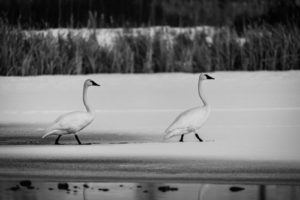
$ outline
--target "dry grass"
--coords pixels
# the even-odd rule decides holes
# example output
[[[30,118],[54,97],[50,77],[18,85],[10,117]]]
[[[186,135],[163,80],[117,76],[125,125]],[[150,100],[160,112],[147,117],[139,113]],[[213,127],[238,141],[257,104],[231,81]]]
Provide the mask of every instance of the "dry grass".
[[[98,45],[95,34],[92,34],[87,40],[79,37],[72,36],[69,34],[67,38],[59,36],[55,38],[52,36],[34,35],[30,37],[26,36],[20,28],[7,25],[6,21],[0,20],[0,75],[12,75],[22,76],[31,75],[54,74],[76,74],[99,73],[143,73],[166,72],[195,72],[229,70],[288,70],[300,68],[300,32],[299,28],[293,27],[288,28],[284,26],[269,27],[267,25],[259,27],[250,27],[241,34],[245,41],[242,46],[238,40],[237,34],[235,30],[225,29],[216,33],[212,39],[213,43],[208,43],[204,33],[199,33],[193,38],[184,33],[180,33],[173,35],[172,40],[158,31],[154,36],[140,34],[136,35],[124,34],[119,34],[114,45],[109,48]]]

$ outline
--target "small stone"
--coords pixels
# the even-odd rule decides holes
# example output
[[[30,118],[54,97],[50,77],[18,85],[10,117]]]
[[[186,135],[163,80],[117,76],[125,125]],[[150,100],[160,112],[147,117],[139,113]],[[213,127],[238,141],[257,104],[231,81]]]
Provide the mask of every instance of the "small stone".
[[[228,189],[232,192],[238,192],[244,190],[245,190],[245,188],[236,186],[233,186]]]
[[[58,189],[61,190],[68,190],[69,188],[69,187],[68,183],[58,183]]]
[[[178,188],[174,187],[166,186],[161,186],[157,188],[159,189],[158,190],[162,192],[174,191],[178,191]]]
[[[20,181],[20,185],[24,187],[28,187],[32,185],[32,182],[29,180],[22,180],[24,181]]]
[[[21,188],[17,185],[15,186],[14,186],[10,188],[9,189],[9,190],[16,191],[20,189]]]
[[[102,191],[106,192],[110,190],[106,188],[100,188],[97,190]]]

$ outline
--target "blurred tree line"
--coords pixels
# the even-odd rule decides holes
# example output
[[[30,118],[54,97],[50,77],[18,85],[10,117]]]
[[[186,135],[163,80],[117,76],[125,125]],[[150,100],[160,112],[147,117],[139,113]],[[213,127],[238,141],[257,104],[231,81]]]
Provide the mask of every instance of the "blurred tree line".
[[[249,24],[257,24],[264,23],[273,24],[277,23],[286,24],[300,25],[300,0],[84,0],[5,0],[0,0],[0,16],[13,25],[18,25],[24,28],[33,28],[37,29],[41,28],[58,27],[84,27],[88,26],[99,27],[121,27],[153,26],[160,25],[183,26],[213,25],[214,26],[226,25],[235,27],[241,29]]]

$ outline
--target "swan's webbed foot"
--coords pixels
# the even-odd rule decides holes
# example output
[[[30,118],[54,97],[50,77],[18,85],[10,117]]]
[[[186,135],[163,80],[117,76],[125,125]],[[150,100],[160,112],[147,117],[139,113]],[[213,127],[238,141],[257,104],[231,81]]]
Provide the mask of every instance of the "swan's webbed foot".
[[[203,142],[203,141],[196,132],[195,134],[196,138],[200,141],[198,142]]]
[[[76,134],[74,135],[79,145],[81,145],[82,144],[80,140],[79,139],[79,138]]]
[[[58,136],[55,141],[55,145],[59,145],[60,143],[59,144],[59,140],[61,136],[62,135],[58,135]]]
[[[184,134],[182,134],[180,139],[179,142],[183,142],[184,136]]]

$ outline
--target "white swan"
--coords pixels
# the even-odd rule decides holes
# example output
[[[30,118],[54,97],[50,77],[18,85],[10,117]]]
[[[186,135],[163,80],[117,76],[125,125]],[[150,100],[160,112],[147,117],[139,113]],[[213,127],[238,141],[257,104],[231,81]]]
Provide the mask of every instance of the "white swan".
[[[183,142],[183,139],[185,134],[194,133],[197,139],[201,142],[202,142],[202,140],[197,133],[197,132],[202,126],[207,119],[209,115],[210,111],[210,107],[207,103],[202,93],[201,84],[202,80],[215,79],[210,76],[206,74],[200,74],[199,78],[198,87],[198,93],[200,98],[203,103],[203,106],[201,106],[189,109],[181,113],[167,129],[166,128],[165,134],[166,132],[165,139],[166,139],[170,138],[174,136],[181,135],[180,142]]]
[[[83,102],[87,111],[76,111],[68,113],[62,115],[57,118],[52,126],[47,129],[47,133],[41,137],[44,138],[50,135],[58,135],[57,139],[55,140],[55,144],[59,144],[59,140],[62,135],[72,134],[73,133],[79,145],[81,143],[76,133],[81,130],[87,126],[94,120],[94,116],[87,102],[87,88],[90,86],[100,86],[92,80],[91,79],[87,79],[84,83],[83,88]]]

